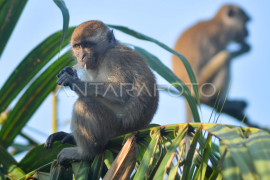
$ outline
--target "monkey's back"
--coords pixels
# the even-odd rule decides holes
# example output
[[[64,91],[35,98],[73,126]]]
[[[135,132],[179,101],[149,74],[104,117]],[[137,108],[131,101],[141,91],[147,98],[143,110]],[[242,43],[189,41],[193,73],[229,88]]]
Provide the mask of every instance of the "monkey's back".
[[[117,79],[119,79],[121,83],[130,83],[134,85],[134,89],[133,96],[130,96],[124,108],[126,112],[123,112],[124,116],[122,116],[123,126],[123,133],[130,132],[131,127],[133,131],[141,129],[146,127],[151,121],[157,109],[158,105],[159,96],[156,90],[156,80],[154,75],[148,66],[144,58],[140,56],[140,54],[128,47],[120,44],[119,44],[112,48],[106,53],[108,57],[104,58],[108,60],[112,58],[118,58],[112,63],[108,63],[112,70],[111,75]]]
[[[222,24],[211,20],[208,21],[203,21],[196,24],[192,26],[182,33],[182,34],[178,39],[175,45],[174,50],[184,55],[189,62],[192,68],[197,80],[198,78],[198,73],[203,66],[217,53],[226,46],[226,43],[222,44],[220,43],[224,37],[217,35],[222,33]],[[191,90],[191,83],[183,63],[177,56],[173,55],[172,60],[173,71],[183,82],[187,84]]]

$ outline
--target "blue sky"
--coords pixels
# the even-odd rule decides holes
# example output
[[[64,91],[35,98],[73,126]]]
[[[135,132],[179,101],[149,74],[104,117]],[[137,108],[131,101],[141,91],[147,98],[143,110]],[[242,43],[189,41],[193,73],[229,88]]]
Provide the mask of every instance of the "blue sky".
[[[171,47],[173,47],[176,40],[180,33],[193,24],[199,21],[211,18],[222,5],[229,2],[220,0],[209,0],[199,1],[191,0],[187,1],[173,0],[166,1],[156,0],[138,0],[134,1],[120,0],[111,1],[107,0],[96,1],[84,0],[77,1],[71,0],[65,0],[70,13],[70,26],[76,26],[85,21],[92,20],[101,20],[108,24],[121,25],[126,26],[156,39]],[[252,46],[252,50],[248,53],[236,59],[232,63],[232,85],[229,94],[229,98],[248,100],[249,105],[245,111],[253,123],[270,128],[270,122],[268,117],[270,96],[268,92],[270,87],[268,78],[270,74],[270,67],[269,57],[270,45],[269,20],[270,14],[269,10],[270,6],[270,1],[264,0],[259,1],[243,0],[229,1],[237,4],[244,8],[253,19],[248,25],[250,36],[248,40]],[[35,46],[47,37],[56,31],[62,28],[62,16],[60,11],[52,0],[44,1],[37,1],[33,0],[28,2],[5,50],[0,60],[0,88],[7,78],[18,64],[30,51]],[[184,101],[182,97],[178,98],[172,97],[166,93],[160,92],[160,106],[152,122],[164,125],[169,124],[184,123],[185,119],[185,112]],[[33,136],[38,142],[43,143],[51,132],[51,104],[52,98],[50,95],[33,116],[27,125],[29,127],[34,127],[43,133],[36,134],[27,127],[23,129],[24,132]],[[158,57],[158,58],[171,69],[171,54],[152,43],[144,41],[138,40],[115,30],[116,38],[121,41],[139,46],[145,49]],[[59,95],[59,118],[60,124],[70,119],[71,115],[72,106],[76,99],[75,97],[67,97],[63,91]],[[221,115],[220,118],[224,124],[230,124],[241,125],[236,120],[225,115]],[[207,122],[210,116],[212,109],[202,105],[203,122]],[[168,84],[163,78],[157,75],[158,84]],[[60,126],[58,130],[63,130],[69,132],[69,126]],[[18,138],[15,141],[23,143],[24,139]]]

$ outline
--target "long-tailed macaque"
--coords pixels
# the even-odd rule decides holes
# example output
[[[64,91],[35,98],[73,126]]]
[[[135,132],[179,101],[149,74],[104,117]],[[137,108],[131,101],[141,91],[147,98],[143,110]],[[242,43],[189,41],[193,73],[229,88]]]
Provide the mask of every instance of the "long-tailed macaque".
[[[235,5],[224,5],[213,18],[207,21],[203,21],[196,24],[185,31],[179,38],[174,48],[178,52],[184,55],[191,65],[196,77],[199,89],[201,103],[205,104],[213,108],[220,89],[221,90],[218,98],[220,102],[216,108],[220,111],[228,89],[230,81],[230,70],[231,60],[249,51],[251,46],[246,41],[246,37],[249,35],[245,24],[251,19],[244,10]],[[245,101],[231,100],[227,99],[223,108],[222,112],[227,114],[241,121],[244,119],[244,110],[247,105]],[[190,80],[182,62],[179,58],[173,55],[173,71],[191,90],[192,86]],[[240,45],[240,49],[234,52],[230,52],[226,49],[230,42],[235,42]],[[187,114],[187,122],[193,121],[190,110],[186,102]],[[246,116],[244,123],[249,124],[247,117]]]
[[[159,97],[156,88],[156,81],[153,74],[143,58],[136,52],[127,46],[120,44],[115,38],[113,32],[102,21],[88,21],[78,26],[74,31],[72,35],[70,44],[75,58],[78,62],[76,68],[66,67],[59,72],[57,84],[61,86],[68,86],[78,94],[78,98],[74,105],[71,125],[72,135],[64,132],[58,132],[49,136],[45,144],[45,148],[51,148],[54,141],[61,141],[61,143],[71,143],[77,147],[65,148],[58,154],[57,161],[60,165],[67,167],[70,161],[90,160],[104,149],[109,140],[117,136],[147,127],[151,121],[157,109]]]

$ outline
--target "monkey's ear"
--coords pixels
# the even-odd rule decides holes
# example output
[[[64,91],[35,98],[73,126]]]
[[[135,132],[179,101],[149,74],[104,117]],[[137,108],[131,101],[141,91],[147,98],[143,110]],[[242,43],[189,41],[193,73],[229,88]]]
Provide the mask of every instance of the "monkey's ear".
[[[235,11],[231,8],[229,8],[228,13],[229,18],[230,17],[234,17],[235,15]]]
[[[116,40],[112,29],[111,31],[109,31],[108,35],[108,39],[110,44],[115,44],[116,42]]]

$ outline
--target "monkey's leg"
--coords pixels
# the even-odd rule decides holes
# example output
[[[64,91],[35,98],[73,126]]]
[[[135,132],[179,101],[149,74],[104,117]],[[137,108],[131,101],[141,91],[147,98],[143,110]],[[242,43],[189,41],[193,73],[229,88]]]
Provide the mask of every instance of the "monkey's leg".
[[[82,157],[90,160],[103,150],[111,138],[121,134],[121,122],[117,118],[114,112],[104,105],[99,101],[92,97],[88,97],[80,96],[74,106],[71,127],[80,153]],[[102,100],[104,99],[100,98]]]
[[[223,113],[227,114],[233,117],[242,122],[242,121],[247,125],[253,127],[258,127],[257,125],[251,124],[250,123],[248,117],[245,117],[244,111],[247,105],[248,104],[244,101],[238,100],[226,100],[226,101],[223,107],[222,112]],[[218,108],[217,109],[218,112],[220,112],[222,107],[222,103],[220,103]]]
[[[244,101],[234,100],[226,100],[226,101],[223,107],[222,112],[223,113],[225,113],[241,121],[243,120],[244,116],[245,116],[244,111],[247,105],[248,104]],[[217,109],[217,110],[219,113],[222,107],[223,103],[219,103],[219,105]]]
[[[56,141],[61,141],[62,144],[68,143],[73,145],[77,145],[76,144],[74,137],[70,134],[65,132],[60,131],[62,132],[57,132],[53,134],[50,135],[46,141],[45,146],[46,149],[51,148],[52,148],[53,143]]]
[[[60,153],[58,154],[57,159],[57,163],[66,168],[70,166],[70,162],[74,162],[79,161],[86,160],[88,159],[83,158],[79,152],[78,148],[76,147],[69,147],[71,148],[66,148],[62,149]]]
[[[247,126],[254,127],[258,128],[259,126],[255,125],[257,124],[250,123],[249,118],[247,116],[245,117],[244,111],[247,105],[248,104],[244,101],[236,100],[226,100],[226,101],[222,110],[222,113],[225,113],[233,117],[242,122],[243,121]],[[220,106],[217,109],[219,113],[223,105],[219,105]],[[243,120],[244,118],[244,122]]]

